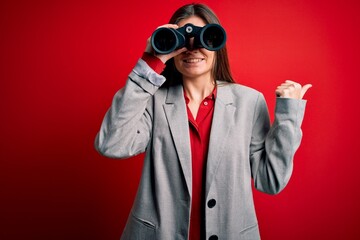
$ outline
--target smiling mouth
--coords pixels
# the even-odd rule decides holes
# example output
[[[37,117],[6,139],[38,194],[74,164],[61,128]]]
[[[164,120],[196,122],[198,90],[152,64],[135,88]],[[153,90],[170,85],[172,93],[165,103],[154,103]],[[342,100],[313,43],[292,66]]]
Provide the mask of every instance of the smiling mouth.
[[[186,63],[196,63],[200,62],[204,60],[203,58],[191,58],[187,59],[182,60]]]

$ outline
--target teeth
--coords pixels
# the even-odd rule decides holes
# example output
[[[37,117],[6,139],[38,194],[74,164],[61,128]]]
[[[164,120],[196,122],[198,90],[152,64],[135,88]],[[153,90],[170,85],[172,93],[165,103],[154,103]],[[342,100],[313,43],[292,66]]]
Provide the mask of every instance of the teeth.
[[[197,59],[185,59],[184,61],[187,63],[196,63],[201,61],[204,60],[199,58]]]

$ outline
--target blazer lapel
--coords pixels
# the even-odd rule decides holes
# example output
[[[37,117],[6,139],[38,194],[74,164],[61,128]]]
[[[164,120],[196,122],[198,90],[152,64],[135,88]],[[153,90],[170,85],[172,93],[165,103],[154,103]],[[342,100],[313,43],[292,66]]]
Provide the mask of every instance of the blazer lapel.
[[[222,83],[218,84],[217,95],[215,103],[214,113],[212,123],[208,154],[207,164],[206,175],[205,197],[207,197],[210,187],[216,173],[219,164],[222,158],[222,154],[226,143],[228,144],[227,138],[228,134],[234,123],[234,113],[236,108],[232,105],[233,101],[233,96],[230,90],[231,89]]]
[[[187,112],[183,92],[183,88],[181,84],[169,87],[168,94],[164,105],[164,109],[170,129],[174,142],[175,146],[179,159],[180,163],[190,196],[192,192],[192,171],[190,142],[189,127]]]

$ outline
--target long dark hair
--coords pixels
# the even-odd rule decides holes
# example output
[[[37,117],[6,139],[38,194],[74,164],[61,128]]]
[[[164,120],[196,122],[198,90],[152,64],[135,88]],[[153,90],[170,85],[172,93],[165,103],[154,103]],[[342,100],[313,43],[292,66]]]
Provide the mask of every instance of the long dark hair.
[[[169,24],[178,24],[181,20],[186,19],[192,16],[197,16],[204,20],[205,24],[213,23],[220,24],[219,20],[215,13],[207,6],[203,4],[188,4],[181,7],[177,10],[175,12],[170,19]],[[215,80],[222,80],[231,83],[235,82],[231,74],[226,45],[224,47],[216,52],[215,62],[212,74]],[[179,82],[182,80],[182,75],[177,71],[175,67],[173,58],[167,61],[165,69],[162,73],[166,78],[168,84]]]

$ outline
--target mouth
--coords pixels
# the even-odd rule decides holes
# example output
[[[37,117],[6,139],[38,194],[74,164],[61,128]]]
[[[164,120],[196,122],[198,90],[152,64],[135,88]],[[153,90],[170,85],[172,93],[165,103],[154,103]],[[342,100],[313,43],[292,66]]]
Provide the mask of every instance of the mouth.
[[[189,63],[196,63],[200,62],[204,60],[204,58],[187,58],[182,60],[184,61],[182,62]]]

